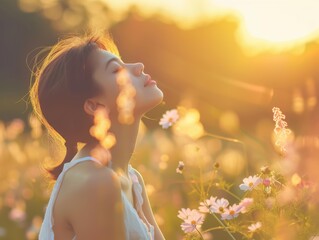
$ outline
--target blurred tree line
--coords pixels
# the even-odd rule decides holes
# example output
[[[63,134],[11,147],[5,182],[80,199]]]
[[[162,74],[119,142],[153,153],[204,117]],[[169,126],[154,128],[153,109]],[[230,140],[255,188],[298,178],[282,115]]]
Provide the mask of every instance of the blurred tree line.
[[[253,56],[248,56],[237,41],[235,34],[238,24],[235,19],[227,18],[191,29],[184,30],[171,23],[165,23],[154,17],[142,18],[134,8],[121,20],[116,20],[116,13],[112,12],[102,1],[86,4],[80,1],[54,1],[59,3],[61,17],[52,15],[57,12],[46,12],[35,4],[41,5],[41,1],[33,0],[28,2],[34,4],[32,11],[24,5],[29,1],[21,0],[2,0],[0,7],[1,45],[0,84],[0,119],[8,120],[18,116],[22,117],[31,110],[24,102],[30,82],[30,70],[28,64],[32,66],[32,58],[40,47],[51,45],[65,34],[82,32],[91,20],[90,12],[96,11],[96,19],[102,18],[99,26],[103,26],[111,32],[119,48],[123,60],[128,62],[139,61],[143,62],[145,66],[145,72],[150,73],[164,91],[165,101],[168,105],[174,106],[184,99],[199,108],[205,125],[214,128],[224,110],[232,110],[238,115],[243,127],[250,127],[252,123],[271,115],[271,107],[276,105],[297,121],[301,118],[299,113],[294,110],[294,103],[297,107],[303,104],[303,108],[299,112],[312,116],[316,115],[313,110],[317,105],[313,103],[308,106],[308,98],[317,96],[319,72],[316,61],[319,56],[319,47],[316,41],[307,43],[304,50],[300,55],[291,52],[273,53],[266,52]],[[73,12],[75,16],[66,18],[64,13]],[[62,25],[69,26],[63,29]]]

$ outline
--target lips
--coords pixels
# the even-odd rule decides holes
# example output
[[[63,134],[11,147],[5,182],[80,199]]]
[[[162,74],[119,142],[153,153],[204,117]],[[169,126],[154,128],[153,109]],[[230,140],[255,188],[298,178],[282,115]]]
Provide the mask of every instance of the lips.
[[[147,79],[144,84],[144,87],[148,85],[147,84],[151,81],[151,77],[148,73],[147,75],[146,73]]]

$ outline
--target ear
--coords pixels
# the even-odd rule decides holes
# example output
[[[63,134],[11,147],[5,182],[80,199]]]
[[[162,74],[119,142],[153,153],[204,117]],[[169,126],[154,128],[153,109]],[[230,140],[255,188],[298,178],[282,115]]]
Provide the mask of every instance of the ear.
[[[102,105],[100,104],[95,100],[93,99],[88,99],[86,100],[85,101],[83,107],[84,111],[88,114],[94,116],[94,114],[98,107],[98,105]]]

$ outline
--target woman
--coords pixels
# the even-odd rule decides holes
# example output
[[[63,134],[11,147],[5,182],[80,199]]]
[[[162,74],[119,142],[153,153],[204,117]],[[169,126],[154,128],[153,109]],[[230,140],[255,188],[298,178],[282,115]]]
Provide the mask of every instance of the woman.
[[[92,240],[153,239],[160,240],[164,238],[154,218],[146,192],[142,176],[128,163],[134,150],[139,126],[142,115],[162,102],[163,94],[149,75],[144,73],[144,65],[140,63],[124,63],[119,56],[117,49],[110,37],[105,35],[88,34],[84,36],[71,36],[59,41],[51,50],[35,73],[35,81],[30,90],[30,99],[35,112],[51,134],[57,139],[65,142],[66,150],[66,155],[62,163],[51,169],[46,169],[52,178],[56,181],[48,203],[39,236],[39,240]],[[91,131],[96,113],[102,109],[108,114],[111,125],[108,131],[115,136],[116,143],[108,150]],[[134,89],[132,110],[131,123],[124,122],[119,120],[120,111],[118,97],[120,93],[119,79],[124,77]],[[76,143],[83,143],[83,147],[78,151]]]

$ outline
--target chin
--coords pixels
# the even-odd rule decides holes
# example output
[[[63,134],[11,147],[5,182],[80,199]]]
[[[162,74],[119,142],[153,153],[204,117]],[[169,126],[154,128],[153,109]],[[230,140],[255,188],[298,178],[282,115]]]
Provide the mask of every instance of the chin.
[[[163,100],[164,96],[163,92],[159,89],[158,90],[158,94],[156,95],[156,99],[155,97],[153,102],[152,102],[154,106],[151,108],[153,108],[160,104]]]
[[[136,112],[142,114],[142,115],[151,110],[160,104],[163,100],[164,96],[162,91],[158,91],[158,94],[148,101],[146,105],[144,101],[143,107],[142,105],[139,109],[136,109]]]

